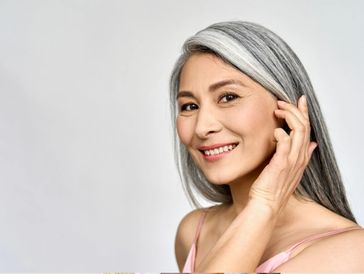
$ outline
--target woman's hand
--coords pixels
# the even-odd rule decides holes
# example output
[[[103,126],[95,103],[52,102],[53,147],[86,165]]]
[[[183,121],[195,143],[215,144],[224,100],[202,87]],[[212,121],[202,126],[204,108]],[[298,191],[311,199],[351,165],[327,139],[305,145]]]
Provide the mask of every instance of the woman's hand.
[[[306,97],[302,96],[298,101],[298,107],[283,101],[278,101],[278,107],[280,108],[275,110],[275,114],[278,118],[285,119],[291,131],[289,135],[281,128],[276,128],[274,132],[274,136],[277,143],[276,151],[271,160],[253,184],[250,190],[249,197],[249,203],[252,203],[268,207],[273,213],[278,215],[284,207],[301,180],[305,169],[317,144],[310,141],[310,125]]]
[[[272,232],[276,224],[279,214],[286,204],[300,181],[304,171],[317,144],[310,141],[310,126],[307,105],[304,97],[301,97],[298,102],[298,107],[288,103],[278,101],[278,109],[274,111],[276,116],[286,121],[291,130],[289,135],[281,128],[275,129],[274,136],[277,143],[276,150],[270,162],[264,169],[252,185],[250,189],[248,204],[233,221],[220,238],[201,263],[196,267],[195,271],[208,273],[223,272],[227,270],[234,272],[255,272],[268,243],[271,238]]]

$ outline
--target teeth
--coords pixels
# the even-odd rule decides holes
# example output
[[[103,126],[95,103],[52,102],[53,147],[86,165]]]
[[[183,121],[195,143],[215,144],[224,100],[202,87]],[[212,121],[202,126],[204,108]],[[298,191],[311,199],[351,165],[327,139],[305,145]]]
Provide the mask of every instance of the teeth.
[[[235,143],[234,145],[229,145],[218,148],[216,148],[211,150],[207,150],[203,151],[205,155],[209,156],[212,155],[217,155],[224,152],[230,151],[236,147]]]

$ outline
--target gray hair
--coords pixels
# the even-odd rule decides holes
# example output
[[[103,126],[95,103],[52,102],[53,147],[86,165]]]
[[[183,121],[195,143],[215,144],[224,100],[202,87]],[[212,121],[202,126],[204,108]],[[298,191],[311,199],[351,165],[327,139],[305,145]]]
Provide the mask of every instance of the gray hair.
[[[310,161],[304,172],[301,182],[294,194],[298,197],[312,199],[330,210],[355,222],[355,218],[349,207],[341,177],[327,130],[320,107],[309,78],[301,62],[289,46],[277,35],[264,27],[254,23],[239,21],[228,21],[214,24],[198,32],[183,43],[182,53],[175,64],[170,79],[170,104],[174,141],[175,159],[178,171],[183,184],[183,188],[192,204],[197,207],[201,207],[194,193],[194,189],[206,199],[213,202],[226,204],[233,203],[229,185],[217,185],[210,183],[203,173],[195,163],[185,147],[177,137],[176,124],[176,119],[178,111],[176,100],[179,87],[179,80],[181,71],[187,59],[194,53],[212,53],[253,79],[269,91],[280,100],[296,104],[299,97],[305,95],[307,99],[311,126],[311,140],[317,142],[318,146],[314,151]]]

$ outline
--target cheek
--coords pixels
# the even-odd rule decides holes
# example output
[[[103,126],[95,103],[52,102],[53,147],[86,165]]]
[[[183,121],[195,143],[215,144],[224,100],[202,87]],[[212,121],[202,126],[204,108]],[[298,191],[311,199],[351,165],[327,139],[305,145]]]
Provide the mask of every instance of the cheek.
[[[256,124],[260,118],[257,117],[257,110],[252,107],[248,105],[244,105],[244,106],[225,111],[223,117],[224,123],[226,127],[230,129],[236,133],[243,136],[247,134],[251,134],[253,130],[257,128]]]
[[[278,127],[279,124],[273,113],[273,109],[268,106],[264,106],[253,109],[251,109],[249,114],[251,118],[249,122],[249,128],[253,134],[254,140],[254,144],[262,148],[262,151],[266,151],[270,153],[275,149],[276,145],[274,134],[274,129]]]
[[[273,109],[260,103],[261,104],[248,104],[241,108],[237,108],[230,112],[226,117],[225,121],[231,125],[231,127],[235,129],[237,133],[243,136],[243,138],[253,137],[257,141],[262,139],[260,138],[268,139],[273,141],[274,135],[274,129],[279,126],[277,120],[274,116]]]
[[[186,119],[183,117],[177,117],[176,122],[176,126],[178,135],[182,143],[186,145],[187,144],[191,141],[193,133],[193,122],[188,119]]]
[[[255,113],[250,114],[252,118],[251,120],[253,129],[258,130],[261,132],[269,132],[273,134],[273,130],[277,127],[277,123],[273,113],[266,109],[256,109],[251,111]]]

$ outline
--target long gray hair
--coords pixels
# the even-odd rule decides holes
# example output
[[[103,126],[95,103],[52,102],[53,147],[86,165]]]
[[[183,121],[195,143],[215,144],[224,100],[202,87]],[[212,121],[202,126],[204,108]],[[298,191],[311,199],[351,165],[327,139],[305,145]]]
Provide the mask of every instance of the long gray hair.
[[[185,147],[178,138],[176,128],[176,119],[178,112],[176,97],[178,92],[180,73],[187,59],[194,53],[212,53],[253,79],[273,94],[277,99],[296,104],[299,97],[305,95],[308,102],[309,116],[311,124],[311,140],[317,142],[318,144],[304,173],[301,182],[295,192],[295,196],[311,199],[338,214],[356,222],[348,203],[341,177],[321,110],[309,78],[303,66],[297,56],[287,44],[273,32],[255,23],[239,21],[228,21],[214,24],[200,31],[185,41],[182,54],[178,59],[173,69],[170,79],[170,103],[174,140],[175,159],[178,171],[189,200],[197,207],[201,207],[194,193],[195,190],[206,199],[213,202],[226,204],[233,203],[229,185],[216,185],[209,182],[201,170],[195,163]]]

